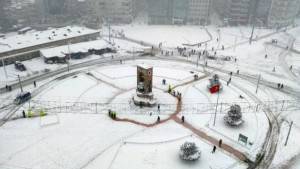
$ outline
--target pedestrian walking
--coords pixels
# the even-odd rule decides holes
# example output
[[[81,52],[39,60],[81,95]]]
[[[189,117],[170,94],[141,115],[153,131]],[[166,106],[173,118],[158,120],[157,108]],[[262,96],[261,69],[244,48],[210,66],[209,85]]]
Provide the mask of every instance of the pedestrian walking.
[[[5,86],[6,90],[7,92],[8,90],[8,85]]]
[[[182,95],[183,94],[179,93],[178,100],[181,101]]]
[[[279,82],[277,85],[278,89],[280,89],[281,85]]]
[[[222,139],[220,139],[219,142],[219,147],[223,146],[222,145]]]
[[[160,112],[160,104],[158,104],[158,108],[157,106],[158,109],[158,112]]]
[[[293,67],[293,66],[291,64],[290,69],[291,71]]]
[[[281,85],[281,89],[285,88],[284,87],[282,83]]]
[[[266,53],[265,58],[266,60],[268,56],[268,55]]]
[[[157,119],[157,123],[161,122],[160,121],[160,116],[158,116]]]
[[[214,144],[213,148],[212,153],[215,153],[216,149],[216,146]]]
[[[37,84],[36,86],[36,81],[33,82],[35,83],[33,83],[35,88],[36,88]]]
[[[186,122],[185,121],[185,117],[183,115],[181,118],[182,123]]]
[[[239,70],[237,70],[237,74],[239,74]]]
[[[24,109],[22,112],[23,118],[26,118],[26,115]]]

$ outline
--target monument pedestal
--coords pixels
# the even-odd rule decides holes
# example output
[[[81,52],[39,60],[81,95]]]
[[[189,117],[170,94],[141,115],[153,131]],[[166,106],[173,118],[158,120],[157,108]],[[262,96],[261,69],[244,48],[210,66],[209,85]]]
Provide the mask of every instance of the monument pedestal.
[[[151,107],[155,106],[157,102],[156,97],[155,99],[153,93],[144,94],[137,91],[135,95],[133,97],[134,104],[138,106],[142,106]]]

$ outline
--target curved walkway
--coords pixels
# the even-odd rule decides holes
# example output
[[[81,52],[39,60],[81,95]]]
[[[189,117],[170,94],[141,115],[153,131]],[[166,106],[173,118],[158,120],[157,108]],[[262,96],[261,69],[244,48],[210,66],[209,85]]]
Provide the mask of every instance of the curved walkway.
[[[156,123],[148,124],[136,121],[131,119],[125,118],[117,118],[113,120],[120,122],[126,122],[142,126],[147,127],[147,128],[156,126],[164,123],[170,120],[174,120],[177,123],[188,129],[194,133],[196,135],[214,145],[218,145],[219,141],[219,140],[209,135],[203,131],[199,129],[198,129],[192,125],[190,123],[186,122],[183,123],[182,121],[177,115],[181,112],[182,108],[182,100],[177,98],[177,107],[175,113],[166,119]],[[247,163],[252,163],[254,162],[250,161],[244,153],[225,143],[224,142],[220,148],[221,149],[233,155],[240,160]]]

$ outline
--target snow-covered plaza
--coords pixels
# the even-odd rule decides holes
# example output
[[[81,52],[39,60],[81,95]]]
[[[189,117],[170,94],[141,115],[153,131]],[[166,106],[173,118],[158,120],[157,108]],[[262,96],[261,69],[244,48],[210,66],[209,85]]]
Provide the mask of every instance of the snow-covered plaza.
[[[16,169],[20,168],[43,169],[59,168],[64,169],[118,169],[122,168],[135,169],[184,169],[192,168],[215,169],[246,169],[255,166],[261,160],[257,167],[278,169],[287,167],[300,167],[295,161],[299,160],[300,148],[298,142],[300,135],[299,99],[300,95],[300,50],[298,46],[300,27],[290,28],[285,32],[268,29],[256,29],[250,46],[249,41],[251,27],[231,27],[221,28],[217,27],[175,26],[157,26],[128,25],[112,27],[112,42],[118,53],[100,55],[91,55],[81,60],[70,60],[70,64],[46,65],[41,57],[22,62],[30,69],[25,72],[17,72],[11,64],[0,70],[0,88],[18,83],[17,75],[20,75],[24,90],[32,92],[32,99],[21,105],[13,105],[13,100],[20,89],[1,93],[0,114],[0,168]],[[148,65],[153,67],[153,92],[158,104],[151,107],[135,106],[132,98],[137,88],[137,65]],[[196,143],[202,155],[198,161],[187,162],[180,159],[179,154],[180,146],[187,141]],[[243,123],[239,126],[230,126],[223,120],[231,106],[236,104],[240,105]],[[223,88],[217,93],[212,93],[208,87],[209,81],[217,73]],[[48,115],[34,118],[22,118],[22,111],[37,113],[44,111]],[[107,31],[103,29],[103,37],[97,41],[102,45],[107,43]],[[154,56],[140,54],[140,51],[152,50],[156,52]],[[288,131],[292,122],[293,124],[287,145],[285,146]],[[117,118],[111,118],[108,114],[109,110],[115,111]],[[211,58],[204,55],[202,51],[207,51]],[[273,39],[279,40],[277,44],[272,43]],[[37,88],[32,85],[33,81],[37,82]],[[216,152],[211,152],[216,144]],[[222,146],[217,144],[222,140]],[[51,48],[46,50],[51,53]]]

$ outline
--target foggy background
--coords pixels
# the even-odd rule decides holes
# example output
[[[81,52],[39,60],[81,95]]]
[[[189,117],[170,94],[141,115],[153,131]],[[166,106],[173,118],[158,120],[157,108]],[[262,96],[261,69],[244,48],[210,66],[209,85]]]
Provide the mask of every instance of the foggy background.
[[[183,25],[187,24],[196,25],[209,25],[211,24],[219,26],[254,25],[261,27],[278,28],[293,24],[295,19],[299,14],[299,0],[0,0],[0,32],[14,31],[25,27],[30,26],[36,29],[44,29],[48,27],[66,26],[72,24],[82,25],[93,28],[100,28],[104,23],[115,24],[128,24],[132,23],[149,24],[154,24]]]

